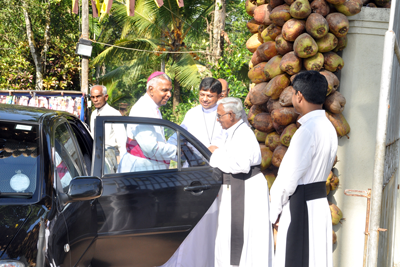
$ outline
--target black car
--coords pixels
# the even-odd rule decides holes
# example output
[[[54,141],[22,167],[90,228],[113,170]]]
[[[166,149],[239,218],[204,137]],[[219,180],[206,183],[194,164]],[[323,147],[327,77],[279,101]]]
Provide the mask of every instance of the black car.
[[[0,266],[159,266],[167,261],[206,212],[218,193],[221,182],[218,175],[208,163],[211,153],[198,140],[180,126],[165,120],[128,117],[97,117],[94,142],[85,124],[69,113],[21,106],[0,104]],[[173,135],[177,138],[177,156],[168,169],[113,172],[107,168],[105,152],[108,148],[104,135],[109,124],[123,125],[126,130],[131,125],[144,125],[162,128],[166,137]]]

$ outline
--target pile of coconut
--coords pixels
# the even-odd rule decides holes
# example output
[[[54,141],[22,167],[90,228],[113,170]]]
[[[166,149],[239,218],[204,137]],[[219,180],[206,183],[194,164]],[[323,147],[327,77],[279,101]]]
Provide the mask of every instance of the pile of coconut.
[[[266,2],[262,0],[246,0],[246,12],[253,17],[246,25],[253,35],[247,40],[246,47],[253,55],[249,64],[250,68],[248,75],[252,83],[244,104],[249,108],[248,119],[260,144],[262,155],[261,167],[270,187],[275,179],[282,160],[290,144],[291,138],[300,126],[298,122],[299,116],[295,111],[292,104],[292,89],[291,85],[295,76],[302,71],[311,70],[319,71],[328,81],[328,90],[324,106],[327,118],[331,121],[337,132],[338,137],[348,136],[351,128],[342,113],[345,107],[346,100],[338,90],[340,82],[337,74],[344,66],[344,62],[341,56],[341,51],[347,46],[347,35],[349,28],[349,22],[347,17],[359,13],[363,4],[360,0],[315,0],[311,2],[307,0],[270,0]],[[339,179],[332,171],[326,182],[327,194],[333,194],[339,185]],[[333,224],[337,224],[342,218],[342,213],[338,207],[330,203]],[[333,231],[333,241],[336,242],[336,236]]]

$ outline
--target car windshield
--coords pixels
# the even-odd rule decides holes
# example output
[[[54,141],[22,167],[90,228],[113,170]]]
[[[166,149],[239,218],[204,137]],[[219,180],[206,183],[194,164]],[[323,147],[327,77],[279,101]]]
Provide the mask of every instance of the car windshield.
[[[7,197],[24,197],[28,198],[32,196],[36,190],[37,172],[39,164],[39,151],[38,147],[39,141],[38,126],[21,123],[0,122],[0,198]]]

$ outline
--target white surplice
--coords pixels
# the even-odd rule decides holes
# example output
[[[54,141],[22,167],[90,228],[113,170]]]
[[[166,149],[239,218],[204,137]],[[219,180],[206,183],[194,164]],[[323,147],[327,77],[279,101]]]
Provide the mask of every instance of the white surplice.
[[[192,230],[174,254],[162,267],[214,267],[215,240],[217,231],[218,215],[218,196],[203,217]],[[227,136],[227,131],[223,129],[217,119],[217,109],[218,105],[209,109],[205,109],[200,105],[189,110],[180,126],[185,129],[198,139],[204,146],[208,147],[214,145],[219,147],[223,145]],[[169,143],[176,144],[176,135],[175,134],[168,139]]]
[[[119,155],[123,156],[126,152],[126,132],[123,124],[106,123],[105,128],[105,148],[114,147],[118,149]],[[94,123],[95,119],[99,116],[121,116],[121,113],[106,103],[102,108],[94,110],[91,115],[90,125],[92,138],[94,136]]]
[[[172,160],[176,160],[177,147],[175,145],[166,143],[164,132],[164,128],[160,126],[155,126],[147,124],[127,124],[127,137],[136,140],[146,158],[135,156],[127,152],[125,154],[122,158],[118,168],[118,172],[128,172],[152,170],[167,169],[169,168],[169,163],[164,163]],[[162,119],[161,113],[158,106],[146,92],[136,103],[131,110],[129,116]]]
[[[272,229],[269,217],[269,195],[268,184],[263,174],[259,173],[245,181],[244,226],[244,242],[239,266],[244,267],[259,267],[263,266],[268,267],[272,266],[273,248],[273,240]],[[219,168],[224,172],[233,174],[242,173],[248,173],[251,167],[261,164],[261,154],[259,145],[251,129],[241,120],[227,130],[228,134],[226,142],[222,147],[215,150],[211,157],[210,165]],[[221,267],[230,266],[231,218],[231,190],[227,185],[223,185],[219,197],[219,204],[218,227],[215,247],[215,267]]]
[[[280,166],[277,177],[271,189],[271,201],[270,218],[272,223],[275,223],[279,215],[281,215],[279,223],[276,251],[274,261],[274,267],[285,267],[286,245],[287,231],[291,222],[290,205],[289,197],[294,193],[298,185],[304,185],[317,182],[322,182],[326,180],[331,170],[336,155],[338,142],[336,132],[333,126],[326,116],[324,110],[317,110],[308,113],[299,119],[301,126],[294,135]],[[332,267],[332,225],[330,209],[326,198],[321,198],[307,201],[309,232],[309,267]]]

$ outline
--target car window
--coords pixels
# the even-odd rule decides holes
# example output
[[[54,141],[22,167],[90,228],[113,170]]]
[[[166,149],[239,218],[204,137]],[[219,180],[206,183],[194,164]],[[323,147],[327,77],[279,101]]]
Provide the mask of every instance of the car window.
[[[119,132],[115,135],[105,136],[104,146],[104,167],[103,174],[151,171],[156,170],[184,168],[196,167],[208,165],[207,161],[201,153],[180,133],[180,159],[178,159],[178,135],[175,130],[165,126],[150,124],[120,124],[107,122],[105,125],[105,134],[112,132]],[[120,141],[125,139],[125,143]],[[116,154],[119,153],[119,158]]]
[[[92,150],[93,146],[92,138],[90,134],[83,125],[82,123],[78,122],[72,122],[74,123],[70,123],[71,128],[76,138],[78,146],[82,154],[83,158],[83,164],[87,171],[87,174],[90,174],[91,172]]]
[[[13,123],[0,121],[0,192],[5,195],[8,193],[28,193],[32,195],[36,191],[37,177],[39,169],[40,156],[39,151],[39,146],[40,138],[38,126],[21,123]]]
[[[66,125],[66,123],[61,123],[55,130],[55,156],[54,160],[56,176],[61,182],[62,187],[65,193],[67,191],[70,183],[72,179],[78,176],[82,176],[83,172],[80,158],[79,153],[76,147],[74,142],[74,138],[71,134]]]

